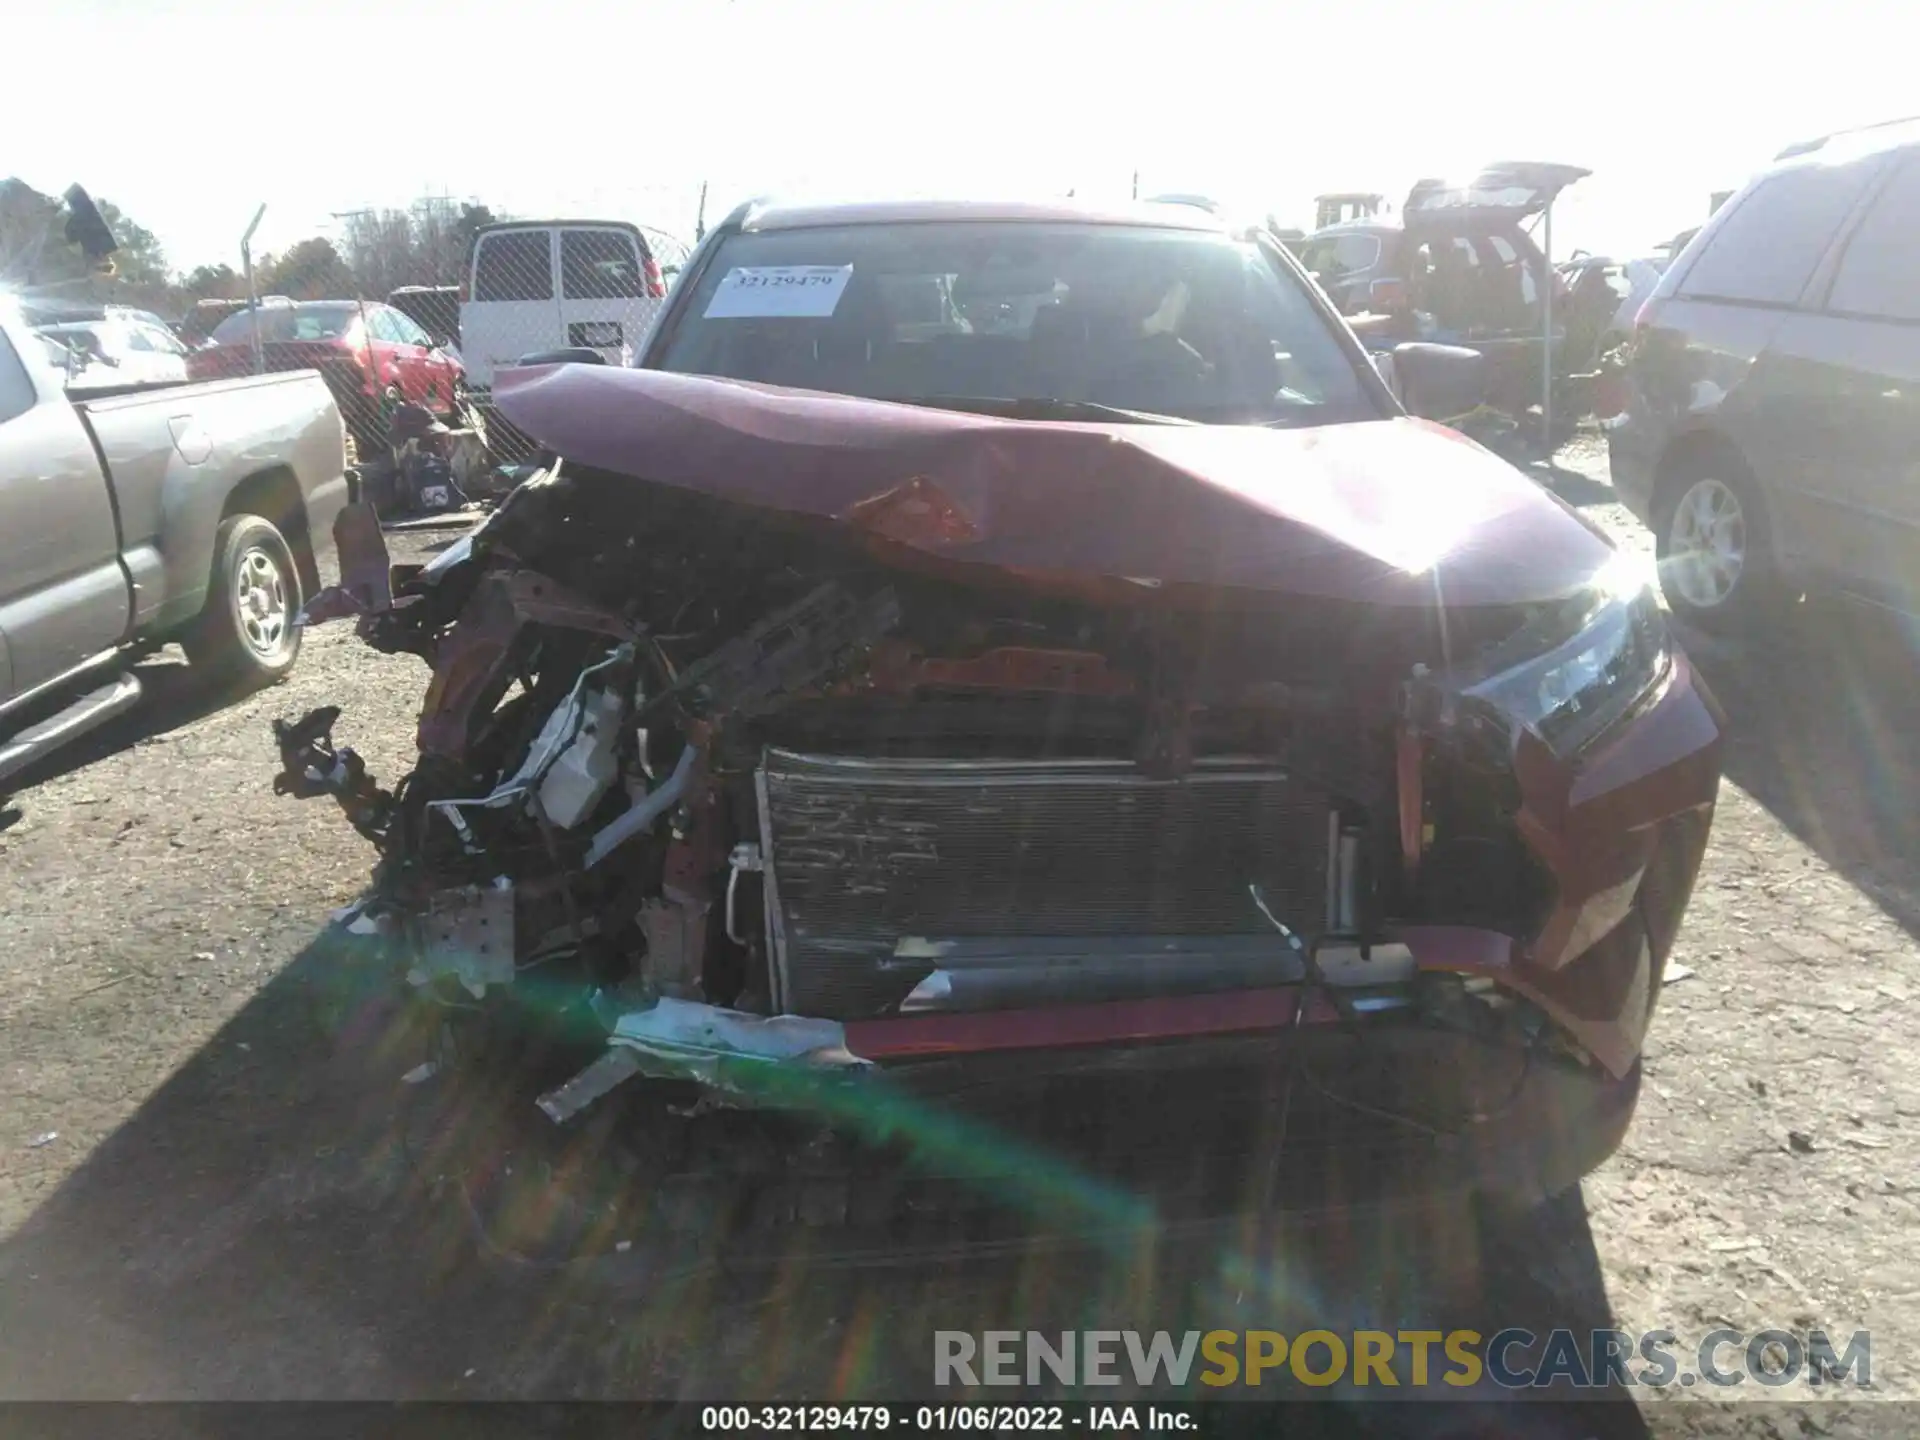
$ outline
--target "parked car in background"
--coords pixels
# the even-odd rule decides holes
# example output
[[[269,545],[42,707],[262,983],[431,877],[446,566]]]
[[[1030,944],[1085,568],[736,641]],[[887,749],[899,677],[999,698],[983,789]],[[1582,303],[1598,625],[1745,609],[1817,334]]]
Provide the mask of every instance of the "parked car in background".
[[[523,355],[571,348],[594,349],[610,364],[629,365],[667,294],[666,278],[647,231],[626,222],[583,220],[508,221],[482,228],[476,234],[458,323],[469,385],[478,393],[490,389],[495,368],[513,365]]]
[[[243,299],[229,299],[209,298],[197,301],[174,325],[175,332],[190,349],[204,345],[219,324],[233,314],[245,310],[249,303]],[[293,304],[289,297],[261,297],[260,305]]]
[[[383,441],[387,409],[401,399],[450,419],[456,412],[455,396],[465,382],[461,359],[436,345],[424,329],[399,310],[378,302],[328,301],[300,302],[233,313],[214,329],[208,345],[188,356],[188,372],[193,379],[213,379],[254,373],[256,322],[261,359],[267,372],[315,368],[326,378],[357,442],[363,447]]]
[[[116,304],[50,304],[42,297],[22,297],[19,303],[25,322],[36,328],[57,324],[83,323],[99,321],[129,321],[143,323],[172,334],[172,327],[163,317],[150,310]]]
[[[405,315],[444,347],[457,350],[459,338],[461,288],[457,285],[436,286],[410,285],[396,288],[387,297],[387,303]]]
[[[188,379],[186,359],[190,351],[162,322],[114,316],[96,321],[75,321],[37,327],[38,333],[59,343],[73,353],[77,364],[69,369],[67,387],[72,392],[129,385],[179,383]]]
[[[1920,615],[1920,122],[1906,121],[1811,141],[1759,175],[1716,213],[1673,262],[1639,314],[1627,357],[1628,407],[1610,434],[1613,483],[1621,498],[1654,531],[1663,585],[1674,612],[1705,626],[1734,627],[1767,617],[1780,599],[1816,587]]]
[[[1563,164],[1527,162],[1490,167],[1460,186],[1427,179],[1415,184],[1398,214],[1367,214],[1315,230],[1303,243],[1300,258],[1369,348],[1380,352],[1410,339],[1470,346],[1488,357],[1487,405],[1518,419],[1541,400],[1545,293],[1557,277],[1524,226],[1588,171]],[[1562,376],[1583,368],[1594,358],[1585,340],[1576,352],[1561,344],[1571,312],[1556,310],[1556,372]],[[1556,403],[1557,439],[1570,434],[1579,407],[1571,394],[1566,404]]]
[[[1670,259],[1663,254],[1621,261],[1608,257],[1581,254],[1556,266],[1567,294],[1576,296],[1589,286],[1604,287],[1611,299],[1597,313],[1600,320],[1600,343],[1602,348],[1629,335],[1639,308],[1652,293]]]
[[[313,375],[284,375],[76,398],[68,384],[69,348],[26,327],[17,307],[0,298],[0,779],[138,702],[140,683],[125,665],[146,649],[176,638],[211,684],[265,684],[290,670],[300,645],[293,618],[321,582],[315,548],[348,498],[341,417],[326,388]]]
[[[657,263],[665,286],[670,292],[677,277],[683,272],[691,254],[691,246],[679,237],[651,226],[641,225],[639,228],[646,240],[650,252]]]

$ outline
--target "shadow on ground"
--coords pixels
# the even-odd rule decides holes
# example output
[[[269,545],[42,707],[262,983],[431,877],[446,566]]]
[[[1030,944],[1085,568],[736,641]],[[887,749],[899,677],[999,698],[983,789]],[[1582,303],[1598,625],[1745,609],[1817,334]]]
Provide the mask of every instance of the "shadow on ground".
[[[1920,933],[1920,818],[1910,801],[1920,783],[1920,752],[1913,744],[1912,716],[1920,713],[1920,657],[1909,629],[1889,616],[1836,602],[1802,604],[1766,631],[1736,640],[1686,633],[1687,649],[1727,713],[1726,774],[1827,862],[1866,891],[1912,934]]]
[[[517,1084],[463,1085],[458,1064],[417,1087],[400,1079],[428,1052],[420,1027],[387,998],[367,958],[328,938],[310,945],[87,1159],[0,1251],[0,1396],[38,1397],[928,1398],[935,1330],[1426,1328],[1603,1328],[1610,1322],[1596,1257],[1576,1196],[1486,1239],[1454,1206],[1377,1227],[1350,1219],[1288,1233],[1262,1261],[1227,1240],[1087,1250],[1010,1251],[844,1268],[822,1256],[802,1206],[773,1264],[738,1267],[691,1228],[618,1242],[573,1202],[597,1182],[537,1135],[552,1133]],[[1531,1406],[1527,1433],[1639,1434],[1636,1410],[1617,1404]],[[607,1135],[659,1106],[631,1093],[605,1105]],[[539,1183],[511,1188],[505,1212],[474,1199],[521,1167]],[[1389,1433],[1434,1434],[1410,1407],[1395,1407]],[[632,1163],[631,1144],[618,1156],[587,1143],[590,1168]],[[526,1237],[563,1240],[579,1258],[535,1252]],[[920,1231],[940,1236],[943,1217],[928,1215]]]
[[[1618,503],[1618,498],[1611,485],[1579,470],[1556,463],[1536,461],[1520,467],[1528,476],[1575,508]]]
[[[140,703],[0,783],[0,795],[16,806],[31,803],[31,789],[145,741],[172,732],[218,711],[239,698],[233,693],[212,688],[204,683],[204,672],[196,672],[175,649],[147,658],[131,668],[143,685]]]

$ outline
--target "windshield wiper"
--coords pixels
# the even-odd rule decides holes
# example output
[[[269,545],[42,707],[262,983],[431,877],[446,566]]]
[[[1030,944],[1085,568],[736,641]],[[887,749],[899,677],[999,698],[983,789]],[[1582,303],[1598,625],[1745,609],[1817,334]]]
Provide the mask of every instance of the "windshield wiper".
[[[1183,417],[1103,405],[1095,402],[1044,397],[1010,397],[943,395],[883,397],[897,403],[970,412],[1020,419],[1107,422],[1189,426],[1202,423]]]

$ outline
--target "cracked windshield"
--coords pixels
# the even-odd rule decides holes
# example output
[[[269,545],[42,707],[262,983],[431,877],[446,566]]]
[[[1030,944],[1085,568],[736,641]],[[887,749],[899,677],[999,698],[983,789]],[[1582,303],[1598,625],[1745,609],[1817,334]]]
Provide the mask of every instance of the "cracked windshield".
[[[287,1432],[755,1434],[797,1430],[1591,1436],[1920,1434],[1920,763],[1920,101],[1891,4],[1838,0],[1806,25],[1744,24],[1699,0],[1586,15],[1495,0],[1311,15],[1250,4],[883,6],[865,0],[339,4],[300,17],[209,0],[78,0],[11,18],[14,139],[0,165],[0,1190],[0,1432],[206,1434],[230,1400]],[[295,84],[231,86],[206,57],[257,46],[329,57]],[[1644,103],[1633,74],[1693,103]]]

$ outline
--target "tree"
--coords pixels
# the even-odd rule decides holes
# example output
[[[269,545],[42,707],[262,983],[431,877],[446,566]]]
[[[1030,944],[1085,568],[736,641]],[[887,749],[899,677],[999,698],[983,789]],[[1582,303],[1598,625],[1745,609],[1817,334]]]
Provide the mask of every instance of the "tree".
[[[88,264],[78,249],[64,241],[64,212],[60,201],[37,190],[16,178],[0,180],[0,285],[26,292],[46,286],[81,280],[89,274]]]
[[[111,276],[97,273],[79,247],[66,240],[67,209],[60,198],[43,194],[18,179],[0,180],[0,284],[29,297],[72,304],[122,303],[144,306],[164,302],[169,289],[164,252],[155,236],[108,201],[96,199],[96,206],[118,240]]]
[[[200,265],[185,277],[181,287],[193,298],[235,299],[245,295],[245,279],[229,265],[222,263],[215,265]]]
[[[330,241],[322,237],[312,237],[298,242],[282,254],[264,258],[256,274],[256,287],[259,293],[285,295],[298,300],[353,298],[358,291],[356,277]]]
[[[498,217],[484,204],[462,203],[460,216],[455,225],[455,232],[460,242],[463,262],[471,247],[474,237],[481,228],[498,222]]]
[[[163,248],[154,234],[128,217],[109,201],[96,199],[97,207],[118,240],[120,246],[113,256],[116,277],[127,284],[137,286],[161,286],[167,283],[169,275]]]
[[[484,225],[495,223],[496,216],[487,205],[468,202],[454,203],[436,198],[425,198],[406,209],[364,210],[346,215],[340,246],[343,256],[368,296],[380,297],[403,285],[445,285],[458,283],[464,273],[474,234]]]

